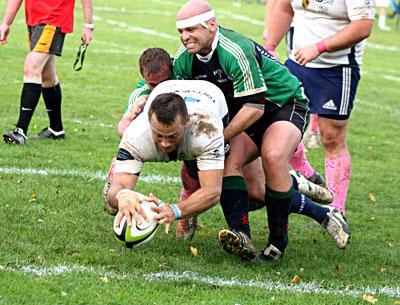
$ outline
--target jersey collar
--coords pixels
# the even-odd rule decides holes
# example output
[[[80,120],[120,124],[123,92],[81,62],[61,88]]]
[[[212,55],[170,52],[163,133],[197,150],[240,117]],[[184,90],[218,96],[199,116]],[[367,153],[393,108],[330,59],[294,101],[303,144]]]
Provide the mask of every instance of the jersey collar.
[[[208,55],[204,56],[197,54],[196,55],[199,60],[203,62],[208,62],[211,58],[217,46],[219,39],[219,28],[217,32],[212,43],[212,49]]]

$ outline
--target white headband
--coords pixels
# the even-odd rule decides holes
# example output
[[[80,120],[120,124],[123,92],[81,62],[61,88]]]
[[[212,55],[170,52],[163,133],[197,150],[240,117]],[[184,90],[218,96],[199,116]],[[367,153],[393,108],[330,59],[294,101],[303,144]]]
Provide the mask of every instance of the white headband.
[[[215,13],[213,9],[209,11],[183,20],[176,21],[176,25],[177,29],[183,29],[189,27],[196,26],[194,25],[200,24],[205,27],[207,28],[207,26],[204,21],[207,21],[215,17]]]

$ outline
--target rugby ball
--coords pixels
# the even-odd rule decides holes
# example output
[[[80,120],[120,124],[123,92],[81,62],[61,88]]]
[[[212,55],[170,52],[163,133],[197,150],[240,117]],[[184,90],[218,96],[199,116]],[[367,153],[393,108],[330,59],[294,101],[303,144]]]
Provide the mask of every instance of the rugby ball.
[[[143,218],[141,224],[137,223],[133,217],[132,220],[132,225],[130,228],[127,224],[125,216],[124,215],[118,227],[116,224],[116,218],[115,216],[113,228],[118,242],[119,242],[129,248],[136,247],[140,246],[152,239],[156,232],[158,228],[158,223],[154,218],[155,212],[151,210],[151,206],[158,206],[153,202],[144,201],[140,204],[142,208],[146,214],[148,218],[146,222]]]

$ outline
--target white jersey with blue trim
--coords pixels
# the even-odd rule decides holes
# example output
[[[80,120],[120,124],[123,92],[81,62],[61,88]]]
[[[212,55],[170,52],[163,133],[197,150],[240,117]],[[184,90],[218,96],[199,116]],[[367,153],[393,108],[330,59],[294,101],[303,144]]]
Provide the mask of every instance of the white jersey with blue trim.
[[[352,21],[365,19],[369,19],[373,20],[375,15],[375,8],[373,0],[291,0],[291,4],[294,12],[294,17],[295,27],[293,39],[293,49],[289,57],[295,62],[294,51],[307,45],[315,43],[334,35],[345,27]],[[325,52],[312,61],[306,64],[307,67],[316,68],[326,68],[341,65],[362,65],[362,59],[363,51],[365,44],[365,39],[352,47],[333,52]]]
[[[161,83],[154,89],[150,95],[142,113],[135,119],[125,131],[120,143],[118,156],[116,161],[115,172],[122,172],[136,174],[140,173],[143,166],[144,162],[166,162],[178,160],[185,160],[187,161],[196,160],[197,166],[199,170],[218,170],[224,168],[224,155],[223,118],[227,116],[228,111],[224,95],[220,89],[209,82],[197,80],[172,80]],[[175,159],[170,154],[160,151],[156,146],[152,138],[152,132],[148,117],[148,111],[151,104],[155,97],[163,93],[175,93],[180,95],[185,101],[188,109],[190,121],[189,126],[186,130],[183,143],[180,145],[174,155]]]

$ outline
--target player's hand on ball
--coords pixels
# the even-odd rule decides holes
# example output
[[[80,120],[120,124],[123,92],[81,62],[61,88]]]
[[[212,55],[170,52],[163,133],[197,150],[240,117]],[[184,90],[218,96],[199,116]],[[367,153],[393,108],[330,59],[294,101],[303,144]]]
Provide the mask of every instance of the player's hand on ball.
[[[130,226],[132,225],[131,217],[134,217],[136,222],[139,224],[142,222],[141,217],[138,216],[141,215],[146,222],[147,216],[140,205],[144,201],[151,201],[151,197],[129,190],[122,190],[117,194],[118,204],[118,212],[117,216],[116,225],[120,225],[119,224],[123,216],[126,216],[127,225]]]
[[[168,235],[169,229],[174,221],[176,220],[176,216],[170,204],[163,204],[156,207],[152,207],[152,210],[156,212],[157,213],[154,217],[155,220],[160,224],[164,224],[165,226],[164,233]]]

